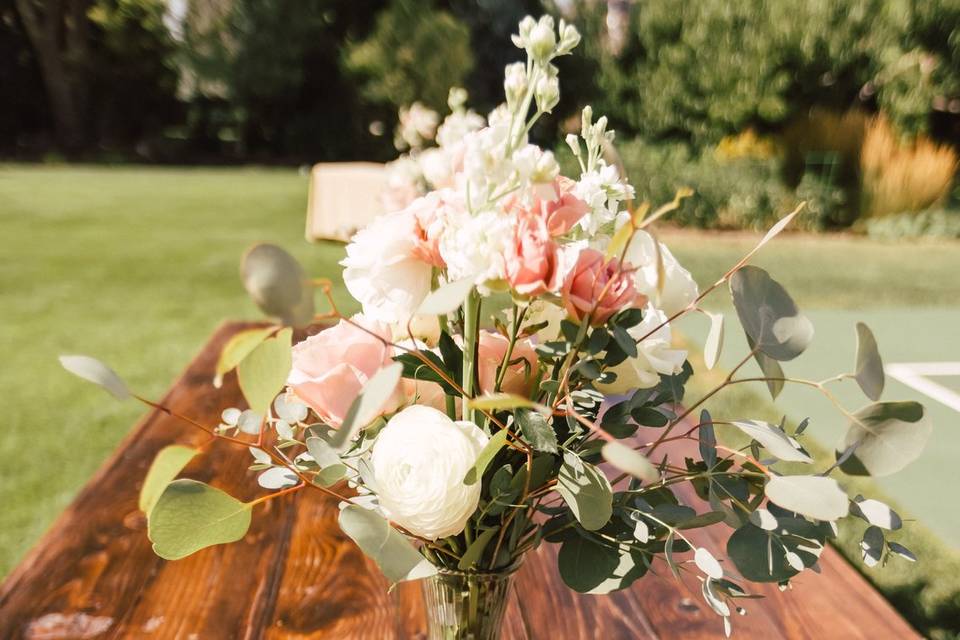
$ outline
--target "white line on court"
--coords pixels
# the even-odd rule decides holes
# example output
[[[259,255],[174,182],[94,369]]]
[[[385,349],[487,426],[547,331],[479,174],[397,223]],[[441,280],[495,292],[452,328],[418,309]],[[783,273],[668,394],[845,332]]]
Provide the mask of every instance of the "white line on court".
[[[886,374],[921,393],[936,400],[954,410],[960,412],[960,394],[931,380],[926,376],[949,376],[960,375],[960,362],[925,362],[921,363],[890,363],[884,367]]]

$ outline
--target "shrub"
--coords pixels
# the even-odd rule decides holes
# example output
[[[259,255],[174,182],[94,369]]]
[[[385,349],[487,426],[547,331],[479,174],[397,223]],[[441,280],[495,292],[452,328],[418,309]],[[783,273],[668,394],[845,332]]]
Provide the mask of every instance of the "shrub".
[[[708,228],[736,228],[759,229],[765,227],[783,213],[784,206],[790,206],[793,199],[780,180],[780,162],[776,158],[720,160],[711,152],[697,157],[684,145],[655,145],[639,140],[633,140],[618,146],[626,172],[637,191],[638,198],[655,203],[670,201],[679,187],[690,187],[694,192],[675,213],[671,214],[670,220],[681,225]]]
[[[958,163],[957,153],[949,146],[936,144],[924,136],[918,136],[912,143],[900,140],[884,117],[877,117],[871,121],[866,130],[860,157],[860,164],[862,176],[862,210],[866,216],[879,216],[899,212],[924,210],[943,202],[949,194]]]
[[[866,220],[864,226],[868,235],[873,238],[885,240],[895,240],[911,238],[948,239],[960,239],[960,210],[928,210],[920,212],[909,212],[884,216]]]

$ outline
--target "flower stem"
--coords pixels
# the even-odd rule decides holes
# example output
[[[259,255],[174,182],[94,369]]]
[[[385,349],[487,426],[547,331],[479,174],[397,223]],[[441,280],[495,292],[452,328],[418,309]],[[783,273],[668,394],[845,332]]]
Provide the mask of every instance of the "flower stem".
[[[462,384],[464,392],[464,418],[476,422],[477,411],[468,407],[469,400],[475,395],[476,363],[479,333],[480,296],[475,290],[471,290],[464,304],[464,337],[463,360],[463,377]]]

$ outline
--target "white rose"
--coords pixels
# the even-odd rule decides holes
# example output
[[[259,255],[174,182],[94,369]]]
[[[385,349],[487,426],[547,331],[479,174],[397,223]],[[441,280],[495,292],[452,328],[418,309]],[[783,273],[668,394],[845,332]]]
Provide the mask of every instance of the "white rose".
[[[595,384],[602,393],[611,395],[622,394],[635,389],[655,387],[659,382],[661,375],[675,375],[681,371],[687,356],[686,350],[673,349],[671,331],[669,324],[665,324],[647,338],[638,343],[638,356],[627,360],[612,369],[617,375],[616,380],[608,384]],[[663,312],[648,305],[644,310],[644,315],[641,322],[627,331],[636,340],[645,336],[668,319]]]
[[[362,305],[364,315],[368,318],[390,324],[407,321],[417,309],[431,288],[432,266],[415,256],[416,238],[416,219],[410,208],[376,218],[366,227],[355,234],[346,248],[347,257],[340,263],[344,267],[343,278],[349,292]]]
[[[664,280],[662,290],[658,293],[657,288],[658,272],[655,239],[645,231],[638,230],[632,240],[624,259],[637,268],[635,282],[637,290],[647,296],[655,306],[664,311],[668,316],[672,316],[686,307],[699,295],[698,286],[689,271],[682,267],[663,242],[658,244],[664,269]]]
[[[475,463],[480,452],[488,441],[488,437],[473,423],[464,421],[454,422],[442,412],[426,406],[413,405],[394,415],[379,434],[373,448],[371,464],[380,506],[385,516],[415,535],[431,540],[459,534],[478,505],[481,488],[479,482],[467,486],[463,481],[466,474]]]

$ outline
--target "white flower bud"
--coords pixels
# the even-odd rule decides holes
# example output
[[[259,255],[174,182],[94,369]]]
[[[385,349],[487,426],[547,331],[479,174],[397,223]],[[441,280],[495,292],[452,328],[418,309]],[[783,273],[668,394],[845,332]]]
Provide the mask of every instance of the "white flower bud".
[[[489,439],[475,424],[464,421],[454,422],[442,412],[427,406],[413,405],[394,415],[379,434],[373,448],[370,460],[380,505],[386,516],[413,534],[431,540],[459,534],[478,505],[482,483],[467,485],[462,481]]]
[[[565,143],[569,146],[575,157],[580,158],[581,154],[580,138],[577,134],[569,133],[565,138]]]
[[[559,174],[559,166],[552,151],[544,151],[537,159],[532,173],[530,177],[531,182],[543,184],[552,183]]]
[[[559,28],[560,40],[557,50],[557,55],[564,55],[568,54],[579,44],[581,37],[578,31],[574,25],[567,24],[564,20],[561,19]]]
[[[528,41],[528,52],[533,59],[540,62],[547,62],[553,55],[557,43],[553,19],[549,16],[543,16],[530,33]]]
[[[513,105],[522,100],[527,90],[527,77],[525,64],[518,62],[506,66],[505,70],[504,89],[508,105]]]
[[[451,87],[448,94],[447,104],[451,111],[455,112],[464,107],[467,101],[468,95],[467,91],[461,87]]]
[[[519,34],[512,35],[511,38],[512,42],[519,48],[527,48],[531,32],[537,24],[536,20],[530,15],[524,17],[519,24]]]
[[[535,90],[535,99],[538,110],[548,114],[559,101],[559,82],[556,76],[549,76],[539,80]]]

